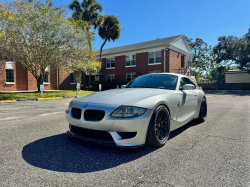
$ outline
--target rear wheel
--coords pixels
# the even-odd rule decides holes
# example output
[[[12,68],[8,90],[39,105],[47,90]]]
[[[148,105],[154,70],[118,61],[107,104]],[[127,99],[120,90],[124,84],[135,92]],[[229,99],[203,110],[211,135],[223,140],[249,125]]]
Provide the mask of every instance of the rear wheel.
[[[206,98],[202,98],[200,110],[199,117],[196,119],[200,122],[204,122],[206,120],[207,112],[207,105]]]
[[[165,144],[169,137],[170,131],[170,115],[168,110],[165,106],[161,105],[155,111],[150,121],[147,134],[146,143],[151,145],[154,146],[159,147],[165,145]]]

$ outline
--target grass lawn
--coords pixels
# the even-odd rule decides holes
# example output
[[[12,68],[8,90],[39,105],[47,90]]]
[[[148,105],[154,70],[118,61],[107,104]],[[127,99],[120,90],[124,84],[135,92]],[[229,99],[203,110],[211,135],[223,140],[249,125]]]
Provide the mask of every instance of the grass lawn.
[[[35,92],[0,92],[0,101],[3,100],[9,100],[26,99],[32,99],[41,98],[41,92],[37,92],[33,91]],[[43,94],[43,98],[54,97],[72,96],[76,96],[76,91],[66,90],[56,90],[54,91],[44,91]],[[78,96],[83,95],[90,93],[93,93],[93,91],[78,91]]]

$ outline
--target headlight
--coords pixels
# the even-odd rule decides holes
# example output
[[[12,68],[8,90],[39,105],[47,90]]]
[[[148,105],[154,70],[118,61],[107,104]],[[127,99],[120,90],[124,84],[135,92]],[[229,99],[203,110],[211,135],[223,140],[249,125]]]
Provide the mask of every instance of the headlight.
[[[135,117],[143,115],[146,111],[146,109],[137,107],[127,106],[121,106],[115,110],[111,115],[113,117],[124,118],[131,117]]]

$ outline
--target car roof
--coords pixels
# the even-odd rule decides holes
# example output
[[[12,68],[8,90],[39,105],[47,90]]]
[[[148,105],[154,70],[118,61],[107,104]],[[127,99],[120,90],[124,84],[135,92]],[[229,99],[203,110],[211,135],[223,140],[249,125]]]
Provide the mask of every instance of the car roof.
[[[181,74],[175,73],[149,73],[152,74],[165,74],[174,75],[180,77],[188,77],[186,76]],[[146,75],[148,75],[147,73]]]

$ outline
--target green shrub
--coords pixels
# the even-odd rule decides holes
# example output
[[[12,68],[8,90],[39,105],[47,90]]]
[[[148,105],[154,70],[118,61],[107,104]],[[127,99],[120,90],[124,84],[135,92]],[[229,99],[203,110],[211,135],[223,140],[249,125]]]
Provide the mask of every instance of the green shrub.
[[[80,87],[82,88],[80,89],[91,91],[99,91],[99,84],[103,85],[102,86],[102,92],[103,90],[116,89],[118,84],[119,88],[121,88],[122,85],[126,85],[129,81],[92,81],[91,84],[90,88],[88,85]]]

